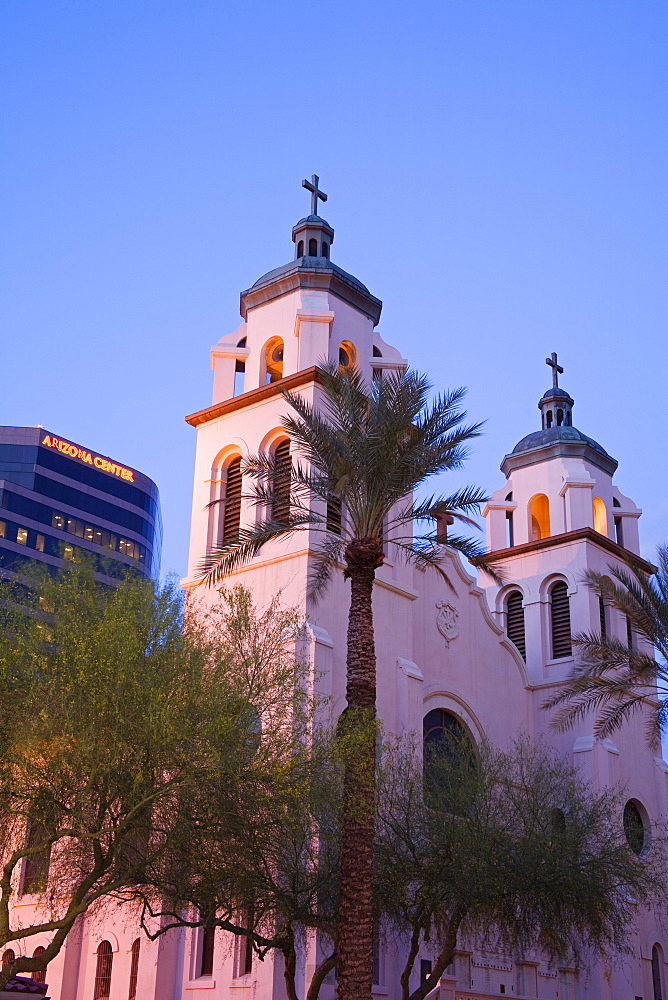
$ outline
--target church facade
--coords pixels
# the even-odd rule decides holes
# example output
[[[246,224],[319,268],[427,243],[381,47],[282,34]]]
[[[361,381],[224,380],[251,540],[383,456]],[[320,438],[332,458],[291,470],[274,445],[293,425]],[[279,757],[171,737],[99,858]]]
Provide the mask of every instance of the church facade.
[[[613,484],[617,461],[574,425],[572,397],[556,383],[558,367],[553,355],[553,385],[540,400],[540,424],[503,459],[504,482],[484,508],[488,546],[508,581],[501,587],[486,578],[478,581],[455,554],[448,555],[449,587],[436,574],[389,561],[378,572],[374,596],[378,673],[378,711],[388,731],[422,736],[425,717],[453,717],[473,736],[504,748],[520,732],[544,736],[598,788],[621,784],[649,847],[653,829],[667,812],[666,763],[647,750],[642,719],[628,723],[614,740],[595,741],[588,723],[556,735],[541,705],[574,666],[571,634],[602,628],[626,641],[626,622],[583,586],[583,572],[622,564],[626,550],[638,554],[638,507]],[[203,552],[255,518],[254,508],[242,505],[240,463],[245,455],[291,449],[280,420],[287,409],[280,389],[298,392],[318,405],[317,363],[323,358],[358,365],[370,380],[409,362],[377,332],[382,303],[357,279],[332,262],[333,228],[317,214],[318,178],[313,178],[313,212],[293,228],[294,259],[266,274],[240,296],[242,324],[212,347],[213,395],[212,404],[186,418],[197,432],[189,570],[184,587],[196,587]],[[49,994],[61,1000],[127,1000],[284,1000],[283,975],[278,961],[241,961],[235,944],[218,931],[211,947],[200,930],[172,932],[154,943],[141,939],[131,911],[119,917],[86,919],[48,972]],[[629,932],[629,954],[586,970],[552,967],[530,956],[524,960],[461,950],[433,998],[488,1000],[504,995],[547,1000],[662,1000],[667,983],[668,932],[653,913],[640,912]],[[336,718],[344,706],[348,586],[340,573],[317,605],[307,602],[306,583],[313,560],[314,540],[304,533],[267,544],[253,561],[230,575],[230,582],[248,586],[261,606],[281,590],[284,603],[298,607],[308,622],[308,659]],[[383,943],[375,965],[375,995],[393,1000],[401,995],[395,945]],[[101,946],[113,954],[107,993],[94,993]],[[299,972],[302,997],[318,958],[316,941],[308,941]],[[328,981],[321,990],[322,1000],[333,1000],[336,986]],[[433,959],[426,944],[419,959]]]

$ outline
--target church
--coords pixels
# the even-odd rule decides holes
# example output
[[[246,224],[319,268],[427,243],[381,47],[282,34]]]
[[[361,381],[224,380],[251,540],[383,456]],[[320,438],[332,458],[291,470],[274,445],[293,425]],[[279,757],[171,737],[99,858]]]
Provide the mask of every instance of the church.
[[[639,556],[639,508],[614,485],[617,463],[604,447],[578,429],[574,399],[559,385],[560,365],[552,354],[548,389],[539,401],[537,422],[502,458],[503,486],[493,491],[483,511],[488,549],[503,572],[503,586],[475,573],[452,552],[447,556],[450,587],[435,573],[387,560],[377,573],[374,596],[378,674],[378,712],[387,730],[422,737],[426,728],[454,726],[503,748],[520,732],[543,736],[598,789],[615,784],[625,789],[626,809],[644,833],[636,852],[649,848],[654,830],[667,812],[666,763],[647,750],[642,719],[631,720],[614,738],[596,742],[586,721],[558,735],[541,705],[570,673],[575,663],[572,634],[598,630],[627,641],[627,622],[582,585],[583,573],[622,564],[627,551]],[[287,407],[280,390],[287,388],[318,404],[317,364],[323,359],[358,366],[369,380],[411,364],[398,348],[385,342],[378,330],[382,304],[359,279],[333,263],[334,228],[319,215],[319,200],[326,200],[315,176],[304,184],[311,192],[311,213],[293,226],[294,259],[258,278],[240,297],[241,325],[211,348],[212,403],[186,418],[197,437],[187,589],[197,587],[203,553],[253,521],[255,510],[241,501],[241,462],[246,455],[261,452],[289,455],[291,444],[280,424]],[[219,930],[209,941],[201,929],[183,929],[151,942],[141,938],[130,913],[106,919],[88,917],[47,971],[50,995],[61,1000],[140,1000],[285,1000],[284,983],[278,960],[251,961]],[[432,1000],[489,1000],[505,995],[556,1000],[662,1000],[668,987],[668,930],[652,912],[640,912],[628,935],[629,953],[587,969],[559,968],[540,961],[460,950]],[[312,607],[305,592],[314,557],[307,533],[269,542],[251,562],[229,575],[230,583],[247,585],[261,607],[278,592],[308,620],[307,656],[335,718],[345,705],[346,635],[349,589],[341,574],[335,575],[326,594]],[[400,964],[390,944],[381,944],[374,966],[374,996],[398,1000]],[[302,997],[319,958],[317,940],[307,940],[297,979]],[[320,993],[322,1000],[335,1000],[335,982],[327,980]],[[108,970],[101,993],[97,986],[102,955]],[[429,963],[433,957],[425,944],[419,960]]]

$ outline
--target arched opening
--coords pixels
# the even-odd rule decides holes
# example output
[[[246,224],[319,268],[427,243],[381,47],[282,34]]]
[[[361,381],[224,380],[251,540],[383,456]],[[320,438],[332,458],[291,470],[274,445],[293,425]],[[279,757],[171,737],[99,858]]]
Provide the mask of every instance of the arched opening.
[[[16,956],[13,949],[6,949],[2,956],[2,966],[3,970],[7,968],[11,963],[15,961]]]
[[[345,341],[339,345],[338,360],[339,367],[343,369],[355,364],[356,358],[356,353],[352,343]]]
[[[40,798],[33,804],[27,830],[26,847],[36,852],[27,856],[24,861],[23,880],[21,890],[22,894],[37,894],[45,891],[48,881],[51,851],[51,846],[48,842],[54,826],[54,819],[49,815],[51,811],[47,802]]]
[[[321,255],[324,259],[329,257],[329,249],[328,245],[324,240],[321,244]]]
[[[213,972],[214,949],[215,943],[215,928],[211,928],[203,927],[201,933],[201,942],[200,963],[199,976],[206,977],[212,976]]]
[[[551,648],[553,659],[567,657],[572,655],[571,627],[570,616],[570,600],[567,585],[564,581],[556,581],[550,591]]]
[[[511,510],[506,511],[506,546],[511,548],[514,544],[514,532],[513,511]],[[506,502],[512,501],[513,497],[512,490],[505,498]]]
[[[140,939],[136,938],[132,945],[131,952],[131,961],[129,987],[128,1000],[136,1000],[137,994],[138,967],[140,951]]]
[[[512,591],[507,597],[505,602],[506,614],[506,629],[508,636],[517,648],[525,662],[526,660],[525,624],[522,592],[518,591]]]
[[[623,827],[628,846],[636,855],[641,856],[648,851],[651,839],[649,825],[644,809],[637,800],[628,800],[624,806],[623,819]]]
[[[562,426],[564,421],[564,414],[563,409],[558,409],[557,412],[557,426]]]
[[[46,983],[46,968],[43,969],[35,970],[31,973],[32,980],[39,983]],[[33,958],[38,958],[47,950],[42,946],[38,946],[33,953]]]
[[[593,502],[593,514],[594,530],[604,535],[607,535],[607,514],[605,504],[600,497],[594,497]]]
[[[305,255],[304,254],[304,240],[299,240],[297,246],[297,257],[300,258]]]
[[[572,424],[572,416],[570,411],[569,410],[566,414],[565,421],[565,425],[567,426],[571,426]]]
[[[289,439],[284,439],[275,447],[274,456],[274,467],[272,489],[273,496],[272,505],[272,520],[284,523],[288,520],[290,511],[291,461]]]
[[[274,338],[265,345],[264,352],[264,380],[265,384],[273,383],[283,378],[283,367],[284,345],[282,338]]]
[[[375,357],[382,357],[382,354],[378,347],[374,345],[372,349],[372,356]]]
[[[653,1000],[663,1000],[663,982],[662,967],[664,963],[662,950],[657,943],[652,947],[651,960],[652,981],[653,995]]]
[[[547,496],[543,494],[537,494],[529,501],[529,533],[530,541],[536,541],[550,536],[550,530],[549,503]]]
[[[308,255],[314,257],[318,257],[318,244],[317,239],[311,238],[309,241],[309,251]]]
[[[232,544],[238,540],[240,527],[242,485],[241,457],[237,456],[230,461],[226,470],[224,491],[222,536],[221,540],[223,545]]]
[[[551,409],[547,411],[546,418],[546,427],[548,428],[552,427],[553,421],[553,413]]]
[[[477,766],[475,743],[468,728],[457,716],[441,708],[435,708],[423,717],[423,770],[424,790],[427,802],[433,808],[442,808],[457,814],[465,813],[471,791],[471,777]]]
[[[99,998],[108,998],[110,994],[113,958],[113,950],[110,942],[105,940],[100,943],[97,950],[96,972],[95,976],[93,1000],[99,1000]]]

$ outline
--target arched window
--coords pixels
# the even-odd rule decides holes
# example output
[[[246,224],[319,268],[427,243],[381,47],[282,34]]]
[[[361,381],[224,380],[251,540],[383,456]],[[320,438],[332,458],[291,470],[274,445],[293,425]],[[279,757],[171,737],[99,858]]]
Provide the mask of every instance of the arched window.
[[[661,948],[656,944],[652,947],[651,962],[652,979],[653,995],[653,1000],[663,1000],[662,974],[663,956]]]
[[[226,545],[238,541],[240,526],[242,481],[241,464],[241,457],[235,457],[229,463],[226,470],[225,497],[223,504],[222,544]]]
[[[521,654],[523,658],[526,662],[525,625],[524,616],[523,599],[520,591],[513,591],[506,597],[506,628],[508,636],[515,645]]]
[[[291,463],[289,439],[284,439],[276,447],[274,453],[274,471],[272,488],[273,490],[272,519],[283,523],[289,518],[290,508]]]
[[[321,244],[321,254],[323,258],[328,258],[328,245],[324,240]]]
[[[536,541],[550,536],[550,526],[549,503],[547,496],[543,494],[537,494],[529,501],[529,531],[530,541]]]
[[[300,240],[297,245],[297,257],[300,258],[305,255],[304,254],[304,241]]]
[[[13,962],[14,962],[16,957],[15,952],[11,949],[6,949],[2,956],[2,968],[5,969]]]
[[[264,352],[264,362],[265,384],[270,384],[283,378],[283,364],[284,346],[282,338],[274,338],[265,345]]]
[[[634,800],[628,800],[625,805],[623,813],[623,829],[629,847],[636,855],[641,856],[647,852],[650,844],[650,837],[649,824],[639,803]]]
[[[548,410],[546,416],[546,426],[548,429],[552,427],[553,421],[553,414],[552,410]]]
[[[338,363],[340,368],[345,368],[355,364],[356,356],[355,349],[351,343],[346,340],[339,345]]]
[[[561,426],[563,425],[564,417],[563,409],[558,409],[557,412],[557,426]]]
[[[594,497],[593,502],[593,514],[594,530],[604,535],[607,535],[607,514],[604,502],[598,497]]]
[[[129,987],[128,1000],[136,1000],[137,992],[138,969],[140,950],[140,939],[136,938],[132,945],[131,952],[131,961]]]
[[[567,585],[564,581],[557,581],[552,587],[550,591],[551,644],[552,648],[552,659],[572,656],[570,612],[570,602]]]
[[[49,845],[44,848],[26,856],[24,864],[22,894],[35,894],[45,891],[47,884],[50,864],[51,846]],[[45,844],[49,840],[51,824],[47,822],[45,811],[47,807],[43,801],[37,801],[34,805],[32,818],[28,822],[26,846],[30,851]]]
[[[100,943],[97,950],[96,972],[95,976],[93,1000],[99,1000],[99,998],[109,998],[110,992],[113,958],[113,951],[110,942],[105,940]]]
[[[309,256],[316,257],[318,256],[318,246],[317,239],[311,238],[309,241]]]
[[[511,510],[506,511],[506,546],[511,548],[514,544],[514,534],[513,511]],[[505,498],[506,502],[512,501],[513,497],[512,490]]]
[[[466,780],[476,766],[477,760],[474,741],[468,729],[460,719],[446,710],[438,708],[427,713],[423,720],[423,769],[425,794],[431,805],[448,808],[457,813],[465,811],[465,799],[471,783]]]
[[[46,969],[32,971],[31,976],[34,981],[40,983],[46,983]],[[45,952],[45,948],[42,946],[38,946],[33,953],[33,958],[37,958]]]

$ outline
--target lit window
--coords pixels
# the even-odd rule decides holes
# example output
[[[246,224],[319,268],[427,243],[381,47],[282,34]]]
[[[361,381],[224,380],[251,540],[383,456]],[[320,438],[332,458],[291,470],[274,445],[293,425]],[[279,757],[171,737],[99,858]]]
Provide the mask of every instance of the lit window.
[[[63,549],[63,559],[67,561],[74,561],[74,547],[70,545],[65,545]]]
[[[6,536],[6,522],[2,521],[0,521],[0,538],[5,538]]]
[[[19,528],[17,531],[17,544],[23,545],[27,545],[28,533],[27,529]]]
[[[52,527],[62,530],[66,529],[65,528],[65,522],[64,517],[54,512],[52,519]]]
[[[35,546],[36,550],[40,552],[44,552],[45,543],[45,539],[44,535],[38,534],[36,537],[36,542]]]
[[[86,524],[84,532],[84,538],[88,541],[94,541],[94,528]]]

